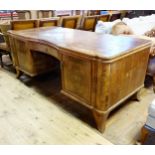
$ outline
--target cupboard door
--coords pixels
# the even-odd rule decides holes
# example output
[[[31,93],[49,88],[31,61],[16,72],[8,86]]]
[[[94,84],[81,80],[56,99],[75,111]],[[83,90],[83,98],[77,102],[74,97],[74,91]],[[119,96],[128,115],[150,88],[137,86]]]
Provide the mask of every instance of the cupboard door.
[[[91,63],[90,61],[77,58],[69,56],[63,55],[62,60],[62,81],[63,91],[75,98],[82,102],[89,104],[90,104],[91,92]]]

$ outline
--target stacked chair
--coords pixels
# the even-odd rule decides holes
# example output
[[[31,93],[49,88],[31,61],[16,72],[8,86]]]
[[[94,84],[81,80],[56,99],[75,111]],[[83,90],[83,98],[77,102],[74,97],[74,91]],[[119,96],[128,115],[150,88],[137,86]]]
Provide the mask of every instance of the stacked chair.
[[[94,31],[95,29],[95,27],[98,21],[100,20],[104,22],[105,22],[109,21],[110,15],[108,14],[106,15],[100,15],[88,16],[84,16],[81,23],[81,29],[87,31]]]
[[[66,28],[79,29],[80,25],[81,17],[83,16],[77,15],[75,16],[62,16],[60,19],[60,26]]]
[[[31,16],[31,12],[28,10],[16,10],[16,11],[18,15],[18,19],[24,20],[24,19],[28,20],[26,19],[31,19],[32,17]]]
[[[10,24],[3,24],[5,25],[0,25],[0,29],[1,31],[0,36],[1,34],[4,39],[4,42],[0,42],[0,59],[1,67],[3,67],[4,66],[3,61],[3,55],[9,55],[12,60],[10,49],[9,39],[7,35],[7,32],[10,28]]]
[[[47,18],[54,17],[55,14],[53,10],[40,10],[38,11],[37,12],[37,17],[38,19],[43,18]]]
[[[110,19],[108,20],[113,21],[117,19],[120,19],[122,14],[119,12],[117,13],[115,13],[111,14]]]
[[[54,17],[56,18],[52,17],[54,18],[41,19],[38,21],[39,25],[39,27],[47,27],[54,26],[58,26],[59,22],[59,17]]]
[[[96,24],[97,20],[96,16],[84,16],[82,20],[81,29],[87,31],[94,31],[95,29]]]
[[[36,28],[37,26],[37,20],[15,20],[11,21],[11,30],[23,30],[27,29]]]

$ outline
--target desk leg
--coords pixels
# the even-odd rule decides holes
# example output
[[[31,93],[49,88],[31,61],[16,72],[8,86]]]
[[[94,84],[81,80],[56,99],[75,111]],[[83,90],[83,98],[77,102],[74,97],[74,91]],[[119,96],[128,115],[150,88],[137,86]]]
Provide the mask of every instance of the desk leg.
[[[1,67],[3,67],[2,54],[1,52],[0,54],[0,61]]]
[[[102,134],[104,132],[105,126],[106,121],[108,116],[108,113],[100,113],[94,110],[93,109],[93,114],[97,127],[97,128]]]

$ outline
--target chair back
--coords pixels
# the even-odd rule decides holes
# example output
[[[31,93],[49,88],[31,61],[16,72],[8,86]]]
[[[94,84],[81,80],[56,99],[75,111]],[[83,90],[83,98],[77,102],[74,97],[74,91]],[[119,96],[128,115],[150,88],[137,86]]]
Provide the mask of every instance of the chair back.
[[[39,21],[39,27],[47,27],[54,26],[58,26],[59,17],[55,17],[57,18],[53,18],[41,19]]]
[[[100,15],[100,10],[88,10],[87,13],[88,16]]]
[[[61,25],[58,25],[66,28],[78,29],[80,26],[81,20],[81,16],[77,15],[78,16],[62,16],[60,19],[60,23],[59,24]]]
[[[97,15],[96,17],[98,22],[99,20],[105,22],[109,21],[110,15],[108,14],[104,14],[106,15]]]
[[[18,19],[23,19],[21,20],[27,19],[31,19],[32,17],[31,16],[31,12],[28,10],[18,10],[16,11],[18,15]]]
[[[95,16],[84,16],[82,20],[81,29],[83,30],[90,31],[94,31],[95,29],[95,28],[97,21],[97,17]]]
[[[75,15],[81,15],[81,12],[83,11],[79,10],[75,10]]]
[[[8,47],[10,47],[9,38],[7,34],[7,31],[11,29],[11,28],[10,24],[1,24],[0,27],[0,29],[3,35],[4,40],[6,43]]]
[[[54,11],[52,10],[38,10],[37,13],[37,18],[45,18],[54,17]]]
[[[129,12],[130,11],[125,10],[120,11],[121,13],[121,19],[126,18],[128,18]]]
[[[17,21],[14,20],[12,21],[11,22],[11,30],[21,30],[35,28],[37,27],[37,20],[15,20]]]
[[[113,13],[110,18],[110,21],[114,21],[114,20],[122,18],[121,17],[121,13],[120,12],[118,13]]]

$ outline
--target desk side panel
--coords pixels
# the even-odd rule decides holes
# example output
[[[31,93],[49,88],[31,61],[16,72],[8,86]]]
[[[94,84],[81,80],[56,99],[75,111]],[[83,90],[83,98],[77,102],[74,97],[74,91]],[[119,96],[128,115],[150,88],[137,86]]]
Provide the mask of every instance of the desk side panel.
[[[143,86],[146,73],[147,66],[149,54],[149,48],[134,52],[129,55],[115,61],[114,61],[107,63],[102,62],[98,62],[97,85],[97,89],[96,102],[95,108],[102,111],[106,111],[108,110],[117,104],[121,101],[125,100],[127,96],[133,93],[137,89]]]

